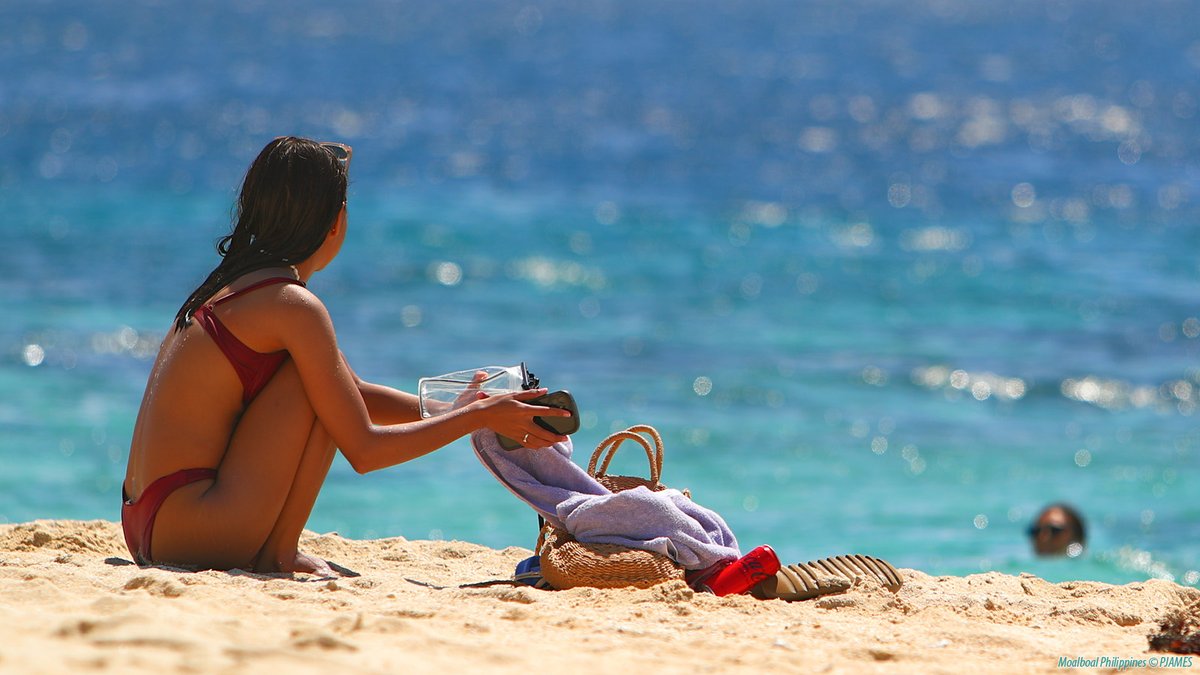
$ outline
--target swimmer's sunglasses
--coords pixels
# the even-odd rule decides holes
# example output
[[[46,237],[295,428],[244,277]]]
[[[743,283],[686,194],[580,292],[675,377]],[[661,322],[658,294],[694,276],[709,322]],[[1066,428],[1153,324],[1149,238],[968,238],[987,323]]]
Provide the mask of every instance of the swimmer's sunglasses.
[[[1066,530],[1064,526],[1049,524],[1037,525],[1030,526],[1027,532],[1029,537],[1035,538],[1039,535],[1041,531],[1046,530],[1049,532],[1051,537],[1056,537]]]

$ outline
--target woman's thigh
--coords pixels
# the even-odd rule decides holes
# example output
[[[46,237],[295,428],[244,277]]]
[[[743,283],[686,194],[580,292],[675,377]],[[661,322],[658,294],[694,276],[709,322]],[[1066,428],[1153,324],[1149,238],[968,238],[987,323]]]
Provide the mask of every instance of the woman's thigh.
[[[246,564],[256,555],[274,526],[294,484],[299,463],[315,427],[316,419],[293,363],[289,359],[247,408],[236,426],[214,481],[204,481],[178,489],[164,502],[154,528],[152,553],[157,560],[219,566]]]

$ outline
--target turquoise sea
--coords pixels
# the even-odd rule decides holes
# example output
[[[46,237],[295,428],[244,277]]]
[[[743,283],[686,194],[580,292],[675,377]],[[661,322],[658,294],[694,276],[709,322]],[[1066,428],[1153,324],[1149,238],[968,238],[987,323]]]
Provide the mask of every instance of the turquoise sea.
[[[1200,582],[1200,87],[1200,6],[1185,1],[958,0],[670,1],[221,1],[189,3],[49,1],[2,3],[0,7],[0,467],[0,523],[55,518],[115,520],[131,428],[154,351],[179,304],[213,266],[241,174],[263,143],[286,133],[354,144],[349,239],[341,257],[311,284],[333,311],[344,351],[364,377],[412,390],[421,376],[525,360],[549,387],[571,389],[584,412],[576,450],[580,462],[607,433],[638,422],[656,426],[667,439],[665,481],[725,515],[745,548],[768,542],[790,561],[861,551],[934,574],[1029,571],[1047,578],[1125,582],[1155,577]],[[443,538],[532,547],[535,515],[492,480],[462,440],[428,457],[362,478],[339,458],[308,526],[353,537]],[[1072,502],[1087,516],[1090,545],[1078,560],[1033,558],[1024,530],[1045,503]],[[624,451],[620,471],[644,471],[639,452]]]

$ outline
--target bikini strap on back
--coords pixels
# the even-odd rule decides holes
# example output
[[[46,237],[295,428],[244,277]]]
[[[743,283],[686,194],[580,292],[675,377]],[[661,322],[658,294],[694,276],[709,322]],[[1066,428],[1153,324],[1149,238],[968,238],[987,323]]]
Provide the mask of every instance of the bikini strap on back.
[[[215,306],[239,296],[266,286],[281,283],[294,284],[306,287],[305,283],[300,280],[287,277],[273,277],[255,283],[236,291],[231,292],[220,298],[209,303],[210,306]]]

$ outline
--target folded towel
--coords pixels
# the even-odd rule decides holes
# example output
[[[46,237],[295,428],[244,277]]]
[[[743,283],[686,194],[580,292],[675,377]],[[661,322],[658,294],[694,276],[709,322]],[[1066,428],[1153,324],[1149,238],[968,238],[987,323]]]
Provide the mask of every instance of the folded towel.
[[[686,569],[703,569],[740,557],[737,541],[729,527],[718,514],[695,503],[677,490],[652,491],[644,487],[612,493],[571,460],[572,448],[570,440],[546,448],[505,451],[500,446],[495,433],[481,429],[471,435],[472,446],[481,463],[507,488],[551,523],[565,530],[581,542],[620,545],[664,554]]]

